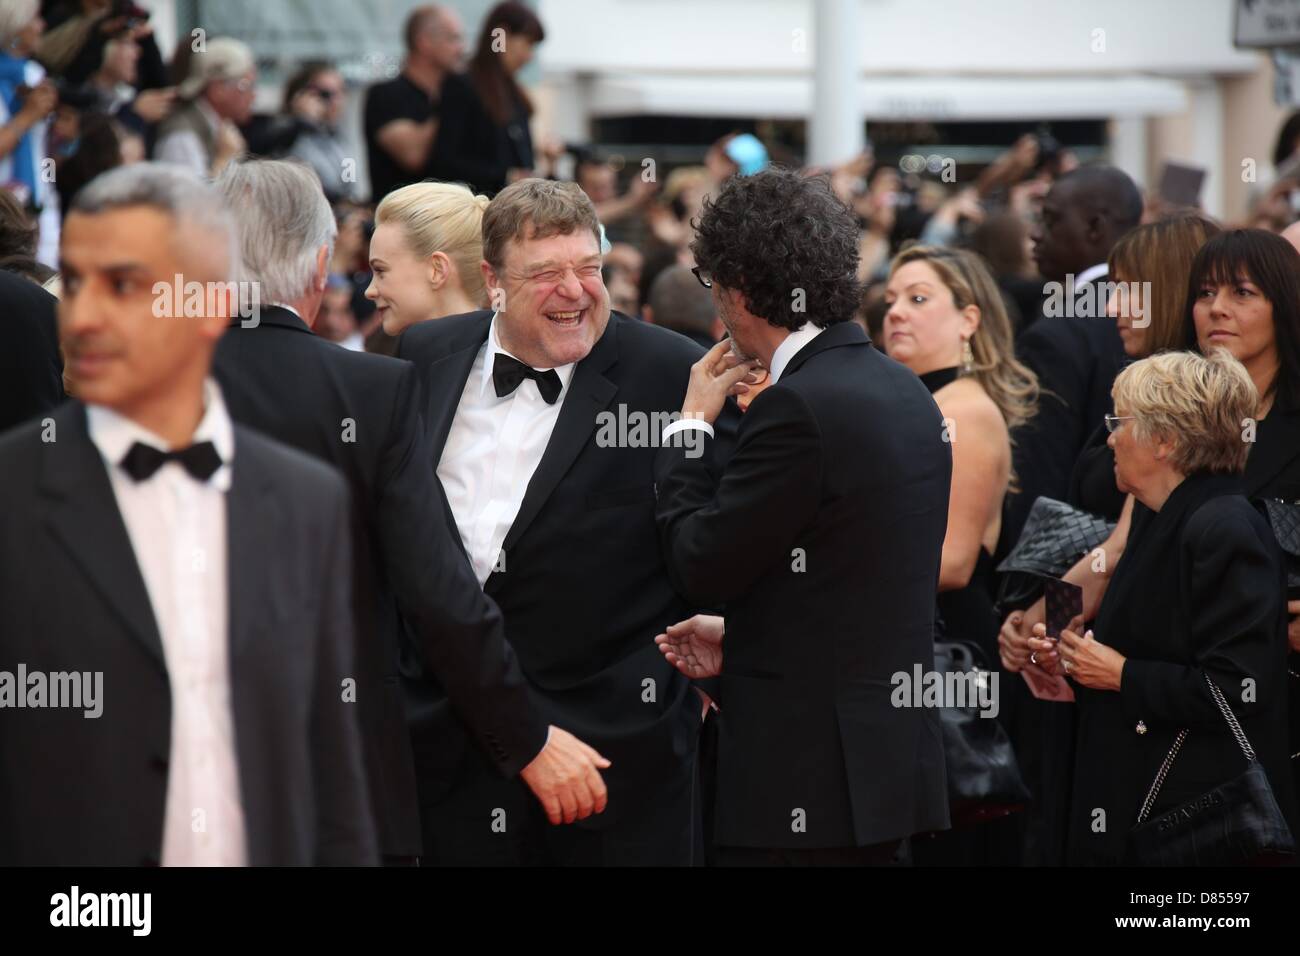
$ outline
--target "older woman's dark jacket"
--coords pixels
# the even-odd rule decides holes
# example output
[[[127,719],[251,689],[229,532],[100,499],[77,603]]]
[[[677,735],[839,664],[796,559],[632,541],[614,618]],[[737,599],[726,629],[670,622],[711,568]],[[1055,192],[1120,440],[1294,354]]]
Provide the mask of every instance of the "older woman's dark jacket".
[[[1189,477],[1176,487],[1158,513],[1137,502],[1126,550],[1116,567],[1093,628],[1096,639],[1126,656],[1120,692],[1076,688],[1079,722],[1068,844],[1071,863],[1114,864],[1122,859],[1126,839],[1155,775],[1180,728],[1191,730],[1156,803],[1155,814],[1191,799],[1245,770],[1245,760],[1205,685],[1203,673],[1215,680],[1239,719],[1295,832],[1296,824],[1293,784],[1287,763],[1286,622],[1282,558],[1266,520],[1241,493],[1242,484],[1236,476],[1201,474]]]

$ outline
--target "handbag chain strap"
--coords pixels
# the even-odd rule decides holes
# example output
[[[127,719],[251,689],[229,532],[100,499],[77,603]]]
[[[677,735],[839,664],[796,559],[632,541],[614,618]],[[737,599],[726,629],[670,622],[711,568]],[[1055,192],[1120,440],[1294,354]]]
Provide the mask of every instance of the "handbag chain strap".
[[[1227,703],[1219,687],[1203,671],[1203,676],[1214,700],[1248,762],[1256,761],[1256,755],[1235,715]],[[1182,728],[1179,733],[1160,767],[1139,813],[1137,824],[1145,823],[1168,773],[1189,732],[1189,728]]]

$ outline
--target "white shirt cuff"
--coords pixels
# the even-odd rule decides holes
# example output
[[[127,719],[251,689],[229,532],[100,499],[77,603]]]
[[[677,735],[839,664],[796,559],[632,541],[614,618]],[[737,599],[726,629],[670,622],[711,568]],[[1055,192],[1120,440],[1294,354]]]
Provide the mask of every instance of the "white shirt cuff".
[[[689,418],[683,418],[666,426],[661,436],[661,443],[665,441],[674,434],[689,430],[703,430],[710,438],[715,437],[713,428],[711,424],[701,419]]]

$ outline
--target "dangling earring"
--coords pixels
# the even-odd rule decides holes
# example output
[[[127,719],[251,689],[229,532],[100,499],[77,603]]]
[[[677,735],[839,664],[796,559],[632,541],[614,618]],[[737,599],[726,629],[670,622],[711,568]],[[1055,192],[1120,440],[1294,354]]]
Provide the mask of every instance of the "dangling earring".
[[[968,375],[972,374],[974,366],[974,356],[972,348],[968,339],[963,340],[962,353],[962,375]]]

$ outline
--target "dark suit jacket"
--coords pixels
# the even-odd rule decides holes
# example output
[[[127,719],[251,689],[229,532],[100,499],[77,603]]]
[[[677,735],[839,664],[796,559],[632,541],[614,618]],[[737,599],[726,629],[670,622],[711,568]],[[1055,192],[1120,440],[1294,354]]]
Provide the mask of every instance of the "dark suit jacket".
[[[144,581],[100,453],[88,436],[84,405],[71,401],[55,412],[56,441],[44,442],[37,422],[0,437],[0,495],[9,506],[0,513],[0,670],[102,672],[103,713],[88,720],[79,709],[5,710],[0,728],[0,863],[135,866],[159,862],[162,848],[171,724],[171,694],[164,652]],[[361,864],[376,861],[375,839],[353,704],[343,701],[343,680],[353,674],[346,489],[335,471],[236,425],[232,484],[227,496],[230,695],[250,865]]]
[[[1194,798],[1245,769],[1245,760],[1203,681],[1204,672],[1218,684],[1265,769],[1280,804],[1295,829],[1294,795],[1287,763],[1284,575],[1279,552],[1267,522],[1240,493],[1241,483],[1235,476],[1201,475],[1188,478],[1173,491],[1159,513],[1137,504],[1126,549],[1115,569],[1093,629],[1097,640],[1127,656],[1120,692],[1092,690],[1075,685],[1079,724],[1069,843],[1071,862],[1112,864],[1122,858],[1125,837],[1179,728],[1191,728],[1161,791],[1153,816]],[[1093,831],[1094,809],[1106,810],[1106,832]],[[1243,700],[1243,680],[1254,681],[1254,700]]]
[[[845,323],[829,327],[794,356],[776,383],[759,394],[744,416],[735,453],[725,469],[712,468],[708,455],[692,461],[681,448],[660,450],[658,516],[674,577],[692,601],[726,603],[726,633],[720,702],[716,842],[725,846],[824,848],[870,845],[948,826],[944,753],[937,711],[892,706],[892,674],[933,670],[935,600],[946,522],[952,459],[937,406],[916,376],[875,349],[857,325]],[[806,833],[792,829],[794,810],[806,811]]]
[[[1279,397],[1267,416],[1258,423],[1255,442],[1248,455],[1246,469],[1242,479],[1242,491],[1249,497],[1275,498],[1290,502],[1300,501],[1300,408]]]
[[[399,609],[414,638],[412,648],[503,775],[515,776],[542,748],[547,727],[530,703],[496,605],[484,596],[462,555],[455,529],[448,525],[442,487],[431,467],[419,414],[416,374],[410,363],[348,350],[313,335],[303,321],[284,308],[265,309],[258,327],[231,326],[219,345],[214,367],[233,418],[338,467],[351,487],[356,627],[364,667],[358,699],[382,850],[391,855],[417,855],[421,847],[413,761],[399,685]]]
[[[63,365],[59,352],[56,313],[57,300],[30,280],[9,272],[0,271],[0,342],[0,432],[54,408],[64,400],[62,377]]]
[[[1250,451],[1243,480],[1243,492],[1251,498],[1270,498],[1300,504],[1300,408],[1283,399],[1278,399],[1268,415],[1258,425],[1255,444]],[[1300,653],[1291,652],[1287,665],[1287,680],[1290,702],[1290,741],[1287,751],[1292,754],[1300,753],[1300,675]],[[1293,757],[1290,762],[1297,789],[1300,790],[1300,758]]]
[[[653,644],[654,635],[694,613],[671,583],[655,527],[654,447],[600,447],[598,415],[640,412],[659,415],[680,409],[691,366],[703,353],[692,342],[667,331],[613,312],[604,335],[575,369],[555,428],[504,543],[505,571],[493,572],[484,586],[504,612],[508,634],[537,702],[550,721],[579,736],[613,762],[603,774],[609,791],[608,809],[576,826],[605,829],[616,825],[626,805],[653,806],[657,793],[689,784],[700,718],[699,699]],[[400,338],[399,357],[413,359],[423,376],[434,461],[440,460],[467,377],[488,333],[492,313],[486,310],[414,325]],[[437,687],[414,674],[409,690],[424,709],[437,697]],[[460,736],[459,726],[430,720],[421,729],[422,734],[442,738]],[[719,424],[723,441],[734,435],[737,412],[730,408]],[[422,797],[435,797],[443,781],[422,778]]]
[[[1110,389],[1126,358],[1114,320],[1105,315],[1103,301],[1097,317],[1050,315],[1037,320],[1017,337],[1017,356],[1037,374],[1042,391],[1036,416],[1016,430],[1013,460],[1020,491],[1006,496],[997,558],[1003,556],[1014,546],[1035,499],[1041,495],[1064,501],[1068,497],[1072,472],[1087,440],[1111,408]]]

